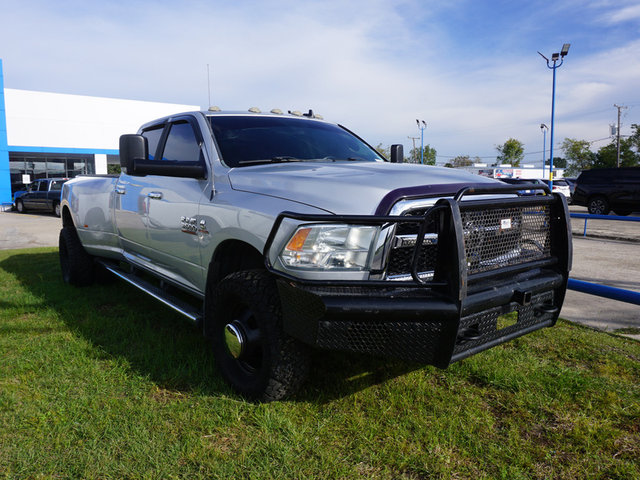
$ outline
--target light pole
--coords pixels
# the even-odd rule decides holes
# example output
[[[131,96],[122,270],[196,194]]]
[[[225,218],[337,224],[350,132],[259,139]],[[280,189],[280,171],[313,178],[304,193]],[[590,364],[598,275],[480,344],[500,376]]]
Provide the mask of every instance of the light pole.
[[[424,150],[424,129],[425,129],[427,125],[425,121],[423,120],[421,121],[417,119],[416,120],[417,125],[421,132],[421,164],[423,164]]]
[[[547,67],[553,70],[552,102],[550,136],[550,170],[549,174],[550,184],[550,189],[553,189],[553,153],[554,131],[555,96],[556,74],[556,69],[560,67],[563,63],[564,58],[568,53],[570,44],[566,43],[562,46],[561,53],[552,53],[551,61],[546,57],[542,53],[538,52],[540,56],[546,60]],[[552,65],[549,63],[552,62]]]
[[[543,177],[544,179],[545,172],[546,142],[546,133],[548,129],[548,128],[545,124],[541,124],[540,127],[543,133],[543,154],[542,163]]]

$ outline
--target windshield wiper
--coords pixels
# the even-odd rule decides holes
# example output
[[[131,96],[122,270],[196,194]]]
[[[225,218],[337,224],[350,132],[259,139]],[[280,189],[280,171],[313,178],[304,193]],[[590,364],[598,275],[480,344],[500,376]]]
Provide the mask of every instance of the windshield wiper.
[[[289,156],[277,156],[269,159],[244,160],[237,162],[241,165],[249,165],[266,164],[275,163],[296,162],[300,162],[304,160],[295,157]]]

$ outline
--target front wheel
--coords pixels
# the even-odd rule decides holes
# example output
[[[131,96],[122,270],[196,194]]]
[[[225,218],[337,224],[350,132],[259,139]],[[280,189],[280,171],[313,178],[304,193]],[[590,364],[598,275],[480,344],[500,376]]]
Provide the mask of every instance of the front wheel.
[[[241,395],[261,401],[281,400],[295,393],[307,376],[309,364],[309,353],[307,347],[282,331],[282,318],[278,292],[273,278],[267,271],[253,270],[233,273],[226,277],[215,287],[211,287],[207,293],[213,296],[207,308],[208,333],[212,340],[216,362],[224,379]]]
[[[61,215],[61,209],[59,201],[53,204],[53,214],[54,212],[55,216],[60,217]]]
[[[26,211],[22,200],[16,200],[16,210],[20,213],[25,213]]]

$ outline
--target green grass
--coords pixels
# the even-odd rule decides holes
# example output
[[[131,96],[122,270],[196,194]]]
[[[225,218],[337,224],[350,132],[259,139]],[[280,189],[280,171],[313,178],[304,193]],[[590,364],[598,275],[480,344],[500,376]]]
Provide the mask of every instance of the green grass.
[[[482,478],[528,479],[533,478],[640,478],[640,343],[563,322],[457,363],[446,370],[361,356],[332,353],[316,353],[310,380],[294,400],[269,404],[251,404],[234,395],[220,379],[207,343],[188,321],[121,282],[77,290],[61,283],[56,249],[0,251],[0,478],[379,478],[383,479]]]

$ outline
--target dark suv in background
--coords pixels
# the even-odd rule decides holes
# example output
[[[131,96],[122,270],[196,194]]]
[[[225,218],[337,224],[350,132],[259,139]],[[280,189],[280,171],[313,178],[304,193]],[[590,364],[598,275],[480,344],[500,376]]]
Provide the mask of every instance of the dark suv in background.
[[[615,214],[625,216],[635,211],[640,211],[640,167],[623,167],[617,168],[594,169],[583,171],[577,180],[572,200],[574,204],[588,207],[589,213],[607,215],[612,209]]]

